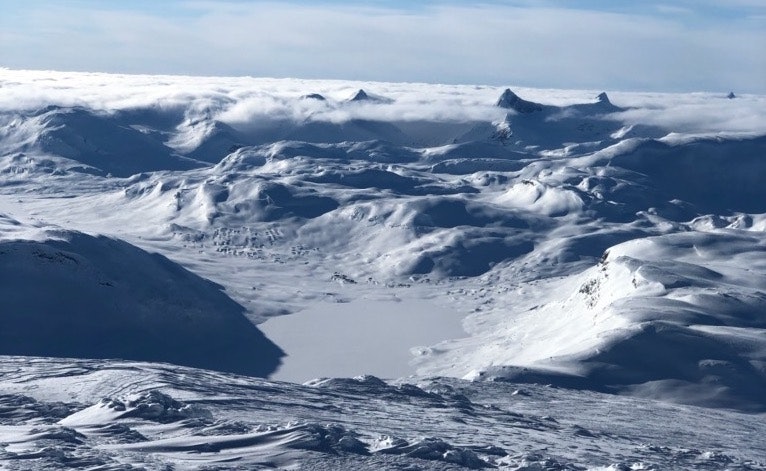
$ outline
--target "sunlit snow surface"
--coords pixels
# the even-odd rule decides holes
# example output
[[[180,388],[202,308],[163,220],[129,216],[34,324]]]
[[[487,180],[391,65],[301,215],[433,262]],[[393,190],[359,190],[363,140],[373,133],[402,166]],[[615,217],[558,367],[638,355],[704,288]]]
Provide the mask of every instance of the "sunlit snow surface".
[[[166,365],[113,361],[53,360],[7,357],[0,360],[3,388],[0,398],[0,458],[5,469],[24,470],[37,467],[48,469],[266,469],[276,467],[314,469],[418,469],[425,470],[498,468],[531,470],[714,469],[745,470],[766,469],[763,417],[759,416],[544,386],[466,381],[446,378],[420,378],[388,384],[375,377],[314,381],[301,386]]]
[[[763,469],[763,413],[766,407],[766,97],[749,95],[609,93],[488,87],[288,80],[129,76],[0,70],[0,321],[3,376],[0,385],[0,465],[16,469],[69,467],[106,469],[280,466],[386,469],[500,466],[510,469]],[[416,372],[405,380],[423,389],[387,385],[379,380],[331,380],[300,387],[175,367],[107,361],[33,360],[35,356],[104,358],[164,362],[273,378],[349,375],[357,371],[388,378]],[[268,340],[269,323],[287,325]],[[458,313],[465,331],[454,328]]]

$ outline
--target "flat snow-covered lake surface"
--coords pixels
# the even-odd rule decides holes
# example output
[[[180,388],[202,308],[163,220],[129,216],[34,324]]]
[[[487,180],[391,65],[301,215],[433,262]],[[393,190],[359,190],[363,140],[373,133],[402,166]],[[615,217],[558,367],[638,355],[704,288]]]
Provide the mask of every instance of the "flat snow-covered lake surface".
[[[429,301],[393,298],[392,300],[359,299],[348,303],[319,303],[293,315],[276,317],[260,325],[261,330],[287,353],[282,365],[271,377],[276,380],[302,382],[319,377],[351,377],[364,374],[371,374],[385,378],[396,378],[410,375],[415,372],[410,363],[413,358],[412,349],[419,347],[426,347],[444,340],[466,336],[461,326],[462,314]]]

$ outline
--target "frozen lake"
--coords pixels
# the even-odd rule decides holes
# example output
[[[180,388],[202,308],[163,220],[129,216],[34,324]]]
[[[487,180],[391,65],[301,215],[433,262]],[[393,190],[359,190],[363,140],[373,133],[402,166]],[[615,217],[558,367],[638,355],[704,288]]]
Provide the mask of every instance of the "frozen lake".
[[[413,358],[411,351],[413,347],[432,345],[444,340],[466,336],[461,326],[462,314],[425,300],[394,300],[388,301],[360,299],[347,303],[321,303],[294,314],[273,318],[258,326],[266,335],[286,352],[283,364],[270,378],[275,380],[301,382],[320,377],[351,377],[364,374],[370,374],[383,378],[397,378],[413,374],[414,370],[410,363]]]

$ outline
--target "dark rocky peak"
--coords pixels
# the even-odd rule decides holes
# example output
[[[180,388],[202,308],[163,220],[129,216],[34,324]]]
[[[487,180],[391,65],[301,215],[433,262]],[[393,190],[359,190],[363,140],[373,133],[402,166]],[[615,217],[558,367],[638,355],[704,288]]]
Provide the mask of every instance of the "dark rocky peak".
[[[511,109],[522,114],[527,114],[544,110],[543,109],[543,105],[522,99],[512,91],[510,89],[506,89],[498,100],[496,106],[507,109]]]
[[[347,101],[352,102],[357,102],[380,103],[392,103],[393,100],[385,97],[374,95],[369,94],[362,89],[360,89]]]
[[[349,101],[355,102],[360,101],[369,101],[373,99],[362,89],[359,89],[354,96],[349,99]]]

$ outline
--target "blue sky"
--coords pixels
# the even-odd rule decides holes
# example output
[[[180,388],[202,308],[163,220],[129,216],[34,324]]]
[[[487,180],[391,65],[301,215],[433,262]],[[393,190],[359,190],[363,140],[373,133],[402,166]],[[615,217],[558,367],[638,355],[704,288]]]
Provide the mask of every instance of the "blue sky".
[[[766,93],[766,0],[729,0],[609,1],[598,0],[436,1],[317,1],[105,0],[0,0],[0,67],[111,72],[210,75],[228,75],[514,85],[538,87],[665,91],[728,91]]]

